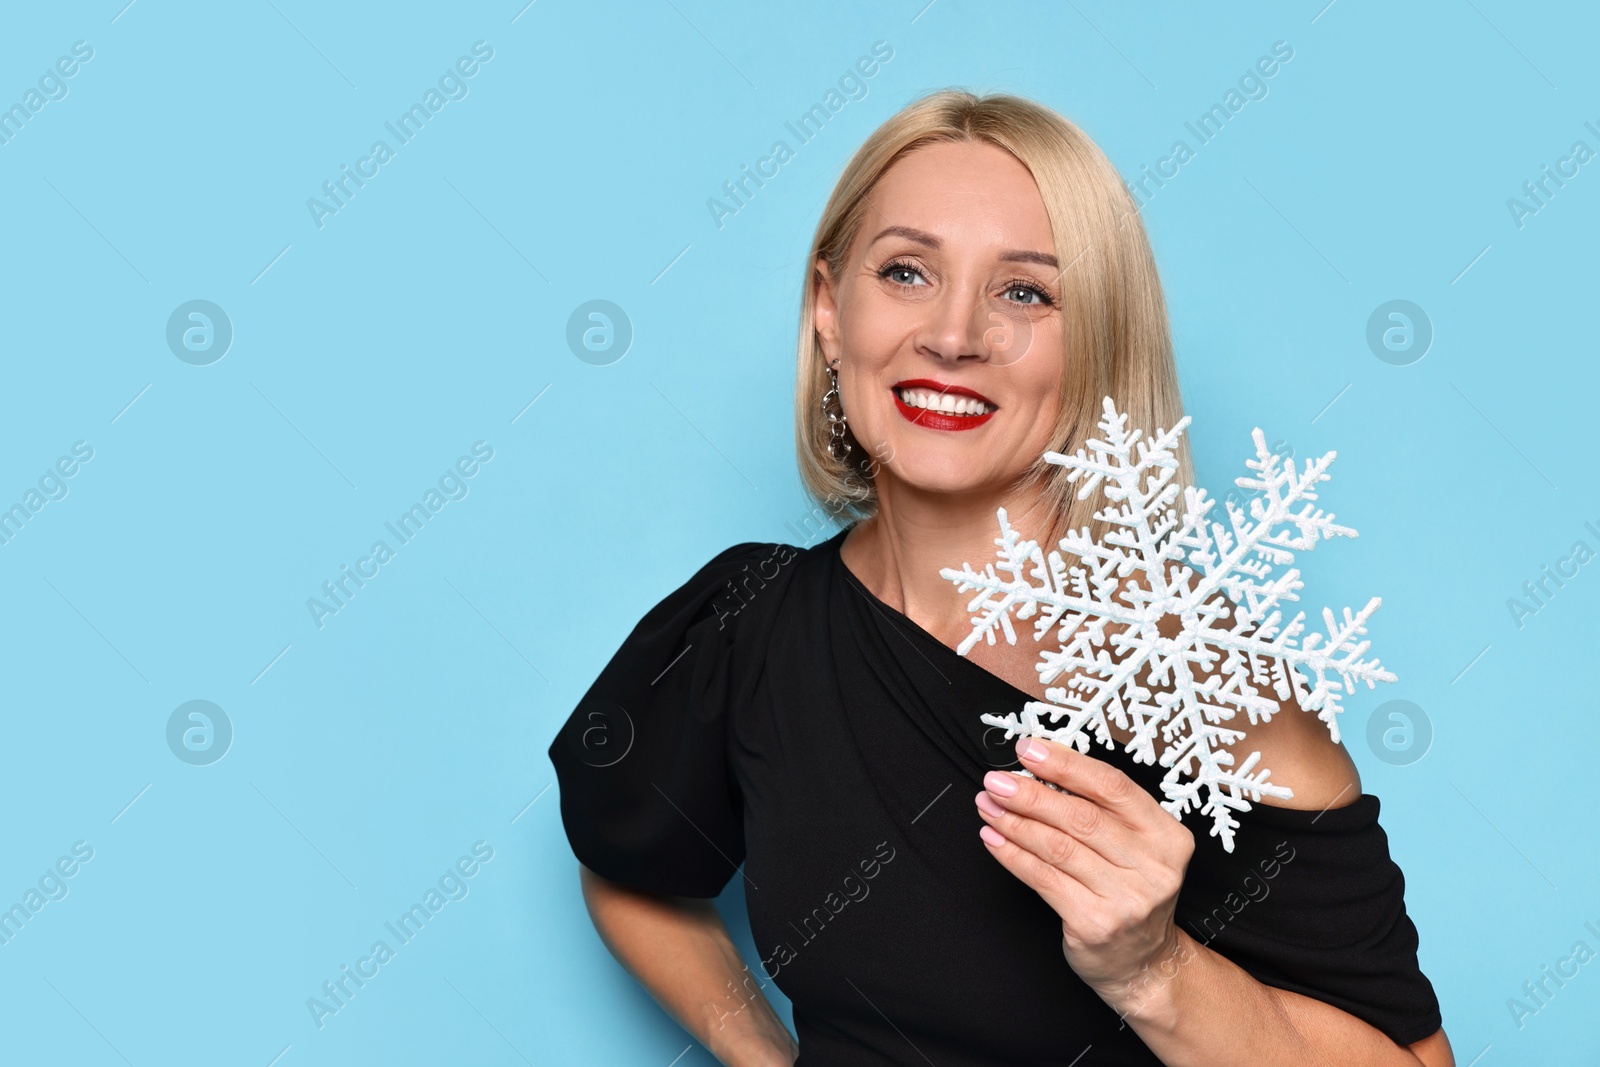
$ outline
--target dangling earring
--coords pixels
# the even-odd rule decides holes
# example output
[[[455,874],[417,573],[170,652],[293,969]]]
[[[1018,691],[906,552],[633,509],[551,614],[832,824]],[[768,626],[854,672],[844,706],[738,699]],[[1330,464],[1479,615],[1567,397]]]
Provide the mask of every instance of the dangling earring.
[[[831,386],[821,399],[821,408],[829,422],[829,432],[828,451],[833,458],[842,463],[847,459],[851,451],[851,444],[846,438],[847,423],[840,399],[836,361],[826,367]],[[830,400],[833,406],[830,411]]]

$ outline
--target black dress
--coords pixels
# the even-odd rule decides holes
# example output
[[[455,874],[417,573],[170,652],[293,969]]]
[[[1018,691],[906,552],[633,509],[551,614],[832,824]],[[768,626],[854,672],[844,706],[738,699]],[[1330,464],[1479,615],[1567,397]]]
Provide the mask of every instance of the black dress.
[[[551,744],[565,828],[577,860],[609,880],[659,893],[710,898],[741,876],[761,967],[746,979],[749,989],[772,981],[791,999],[802,1067],[901,1064],[1151,1065],[1160,1061],[1066,963],[1055,911],[987,853],[973,799],[988,769],[1017,767],[1013,742],[978,716],[1012,711],[1032,697],[960,655],[869,592],[839,559],[843,532],[811,548],[744,542],[719,554],[645,615],[601,673]],[[1183,929],[1265,983],[1317,998],[1361,1018],[1404,1045],[1441,1028],[1439,1001],[1417,962],[1418,934],[1404,907],[1402,873],[1390,856],[1376,796],[1365,794],[1348,806],[1317,812],[1255,804],[1240,820],[1233,854],[1208,835],[1209,818],[1185,817],[1197,840],[1176,912]],[[1159,799],[1161,770],[1096,744],[1091,752],[1126,772]]]

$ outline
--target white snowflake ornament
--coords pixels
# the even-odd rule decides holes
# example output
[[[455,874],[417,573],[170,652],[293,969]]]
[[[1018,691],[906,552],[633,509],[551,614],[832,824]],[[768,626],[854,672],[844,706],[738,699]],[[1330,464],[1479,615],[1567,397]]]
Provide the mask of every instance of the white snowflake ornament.
[[[1104,482],[1107,505],[1095,515],[1111,526],[1102,540],[1091,539],[1088,526],[1067,533],[1049,553],[1019,534],[999,508],[998,558],[979,571],[967,564],[939,572],[962,592],[971,591],[972,630],[957,648],[965,656],[979,639],[1016,641],[1012,619],[1033,621],[1036,642],[1056,628],[1060,649],[1043,651],[1036,668],[1044,684],[1066,675],[1065,684],[1045,689],[1048,702],[1028,701],[1020,712],[980,718],[1011,736],[1047,737],[1087,753],[1092,741],[1114,749],[1109,723],[1132,735],[1124,748],[1137,762],[1165,766],[1162,807],[1178,818],[1195,806],[1213,818],[1210,832],[1232,853],[1237,812],[1250,810],[1249,798],[1293,796],[1291,789],[1272,783],[1254,751],[1237,766],[1229,747],[1247,736],[1233,724],[1242,710],[1250,725],[1268,720],[1292,694],[1304,711],[1316,713],[1337,743],[1342,694],[1397,678],[1367,655],[1366,622],[1382,601],[1374,596],[1359,612],[1322,610],[1326,632],[1304,633],[1304,611],[1285,622],[1281,602],[1297,600],[1302,584],[1293,552],[1312,549],[1321,538],[1357,535],[1312,504],[1336,452],[1306,462],[1303,472],[1268,448],[1261,428],[1253,431],[1256,455],[1235,485],[1252,492],[1247,511],[1227,500],[1225,523],[1209,518],[1217,502],[1199,488],[1178,484],[1175,448],[1190,418],[1147,438],[1105,397],[1099,435],[1074,455],[1046,452],[1046,461],[1068,468],[1081,500]]]

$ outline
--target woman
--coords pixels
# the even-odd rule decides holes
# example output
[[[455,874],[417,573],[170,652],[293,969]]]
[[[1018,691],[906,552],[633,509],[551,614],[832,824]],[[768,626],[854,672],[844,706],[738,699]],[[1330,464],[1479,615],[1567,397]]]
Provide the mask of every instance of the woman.
[[[847,166],[820,221],[802,306],[797,397],[799,460],[807,490],[848,528],[809,549],[746,542],[718,554],[639,622],[552,743],[563,816],[593,920],[614,955],[724,1064],[1246,1064],[1452,1065],[1433,988],[1416,964],[1417,933],[1403,906],[1403,879],[1351,760],[1316,718],[1289,706],[1244,741],[1295,794],[1239,814],[1236,851],[1227,854],[1192,814],[1179,822],[1158,805],[1161,768],[1137,764],[1120,748],[1086,755],[1050,741],[1009,741],[979,720],[1044,698],[1033,641],[953,650],[970,626],[964,600],[939,569],[992,556],[997,506],[1028,531],[1083,526],[1103,498],[1079,501],[1041,454],[1080,447],[1108,393],[1140,427],[1172,426],[1182,413],[1161,291],[1140,219],[1113,167],[1077,126],[1021,98],[945,91],[914,102],[875,132]],[[743,882],[760,969],[742,964],[711,901],[736,873]],[[798,1050],[761,992],[771,980],[792,1000]]]

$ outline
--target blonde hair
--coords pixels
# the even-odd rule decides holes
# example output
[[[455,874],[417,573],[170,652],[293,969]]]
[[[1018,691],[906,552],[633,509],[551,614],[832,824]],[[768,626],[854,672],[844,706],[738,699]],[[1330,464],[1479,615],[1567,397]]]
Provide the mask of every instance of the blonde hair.
[[[868,518],[878,510],[873,474],[876,462],[848,432],[849,458],[841,463],[828,452],[829,424],[820,403],[829,385],[822,348],[813,323],[819,256],[838,279],[867,211],[866,198],[880,177],[899,159],[927,143],[984,141],[1008,152],[1030,170],[1051,223],[1057,259],[1064,266],[1059,279],[1065,348],[1058,418],[1051,437],[1053,450],[1072,453],[1097,432],[1103,397],[1108,396],[1147,437],[1178,422],[1183,412],[1164,299],[1150,245],[1133,199],[1105,154],[1079,127],[1046,106],[1009,94],[980,95],[949,88],[924,96],[897,112],[873,132],[846,165],[824,209],[813,241],[801,303],[796,387],[796,440],[800,475],[807,492],[836,521]],[[1040,458],[1017,481],[1016,488],[1040,485],[1045,514],[1058,533],[1088,525],[1097,537],[1106,525],[1091,516],[1107,504],[1101,487],[1081,501],[1065,470]],[[1177,450],[1179,479],[1192,484],[1192,463],[1186,439]],[[1046,530],[1024,530],[1047,548]]]

